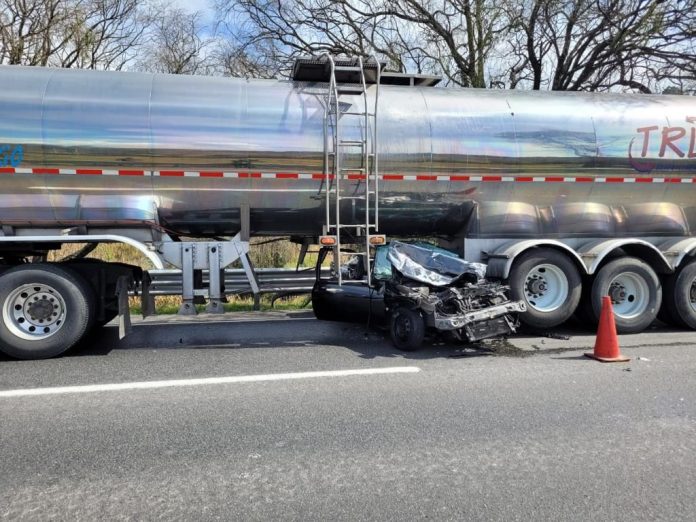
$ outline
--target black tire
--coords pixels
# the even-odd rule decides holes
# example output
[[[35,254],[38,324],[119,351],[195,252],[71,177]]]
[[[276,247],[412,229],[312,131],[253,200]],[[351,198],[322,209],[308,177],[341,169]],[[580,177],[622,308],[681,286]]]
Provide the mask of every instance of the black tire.
[[[665,324],[672,327],[679,328],[687,328],[686,324],[675,314],[669,303],[670,299],[668,296],[674,291],[667,288],[669,287],[671,275],[667,278],[664,278],[662,283],[663,295],[662,303],[657,315],[657,318]]]
[[[404,351],[415,351],[421,347],[425,334],[425,323],[423,318],[419,312],[405,307],[398,307],[391,313],[390,328],[390,334],[392,342],[397,349]]]
[[[660,319],[668,323],[673,325],[692,329],[696,329],[696,310],[692,307],[692,302],[696,304],[696,260],[693,260],[678,269],[678,271],[665,278],[663,289],[663,303],[661,308]]]
[[[588,278],[583,278],[583,284],[580,302],[574,313],[574,316],[581,328],[594,329],[596,326],[593,310],[592,311],[591,297],[592,279]]]
[[[58,356],[76,344],[90,329],[94,322],[94,299],[91,287],[77,274],[67,268],[49,264],[27,264],[5,271],[0,278],[0,351],[16,359],[40,359]],[[38,308],[32,308],[32,301],[38,302]]]
[[[329,321],[333,319],[330,314],[326,312],[324,306],[318,302],[320,300],[312,298],[312,308],[314,315],[316,319],[324,321]]]
[[[659,278],[653,269],[646,263],[638,258],[630,257],[622,257],[609,262],[599,270],[595,277],[592,287],[591,296],[592,311],[595,322],[599,320],[602,304],[602,296],[611,295],[610,287],[617,277],[621,276],[643,281],[646,289],[645,295],[640,295],[639,291],[635,292],[628,291],[627,295],[620,300],[612,296],[615,320],[617,333],[625,334],[641,332],[653,323],[656,318],[662,302],[662,286]],[[640,307],[633,311],[622,312],[621,308],[625,305],[630,307],[636,300],[644,301],[644,308],[641,312]]]
[[[508,280],[512,300],[523,300],[527,306],[527,311],[519,315],[520,321],[534,328],[544,329],[556,326],[566,321],[575,311],[579,303],[582,291],[582,279],[573,261],[563,253],[551,248],[540,248],[527,251],[518,257],[513,264]],[[537,267],[541,267],[545,265],[552,265],[561,271],[565,278],[568,286],[567,294],[563,301],[556,306],[542,307],[537,307],[535,299],[528,286],[528,280]]]

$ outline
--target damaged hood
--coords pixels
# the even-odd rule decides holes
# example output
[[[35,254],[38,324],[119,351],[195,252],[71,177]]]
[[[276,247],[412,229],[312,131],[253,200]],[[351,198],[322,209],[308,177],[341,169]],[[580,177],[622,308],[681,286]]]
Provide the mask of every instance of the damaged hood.
[[[391,241],[388,248],[387,258],[396,269],[406,277],[433,286],[447,286],[465,274],[473,275],[479,280],[485,278],[487,265],[480,263],[474,263],[468,262],[445,250],[431,245],[417,245]]]

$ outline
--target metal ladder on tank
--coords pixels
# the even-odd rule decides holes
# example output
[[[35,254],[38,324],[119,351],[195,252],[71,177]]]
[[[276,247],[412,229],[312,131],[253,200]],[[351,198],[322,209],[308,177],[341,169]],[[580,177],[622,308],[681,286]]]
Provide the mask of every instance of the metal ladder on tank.
[[[337,65],[333,57],[327,54],[326,58],[330,68],[330,73],[324,121],[324,175],[326,223],[324,229],[325,235],[334,237],[334,257],[339,286],[344,283],[340,267],[345,256],[362,256],[365,273],[363,279],[350,281],[370,284],[371,265],[370,256],[371,239],[384,242],[383,236],[375,236],[379,229],[379,189],[377,113],[381,72],[381,64],[373,54],[375,89],[374,108],[370,109],[367,95],[368,85],[365,73],[365,63],[362,57],[351,58],[348,65]],[[344,223],[340,216],[343,201],[364,202],[364,222],[353,224]],[[362,118],[362,137],[358,140],[347,140],[342,138],[342,125],[350,118]],[[341,182],[351,174],[357,174],[364,183],[362,192],[343,195]],[[347,111],[341,111],[341,95],[362,95],[363,109],[352,107]],[[359,152],[362,159],[359,167],[345,167],[342,163],[342,156],[345,151]],[[359,83],[337,82],[337,74],[354,74],[359,76]],[[361,250],[346,250],[346,245],[362,244]]]

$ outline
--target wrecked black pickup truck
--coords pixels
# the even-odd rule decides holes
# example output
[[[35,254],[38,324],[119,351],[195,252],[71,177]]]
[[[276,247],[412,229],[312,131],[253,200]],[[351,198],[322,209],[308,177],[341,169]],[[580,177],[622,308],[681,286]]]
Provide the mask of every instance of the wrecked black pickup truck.
[[[526,311],[523,301],[509,301],[507,286],[485,279],[486,265],[467,262],[453,253],[426,243],[407,243],[393,241],[376,249],[368,284],[361,255],[356,255],[346,264],[341,266],[342,285],[335,274],[327,277],[322,275],[321,267],[332,249],[328,247],[321,249],[317,263],[316,279],[312,294],[312,306],[317,319],[361,323],[389,328],[392,341],[398,349],[409,351],[419,349],[427,330],[445,332],[459,341],[471,342],[515,333],[518,324],[516,313]]]

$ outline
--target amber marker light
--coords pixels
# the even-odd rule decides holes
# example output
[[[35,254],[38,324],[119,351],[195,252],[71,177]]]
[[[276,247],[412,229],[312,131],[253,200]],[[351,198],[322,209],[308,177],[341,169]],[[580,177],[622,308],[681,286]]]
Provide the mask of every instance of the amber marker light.
[[[325,246],[335,246],[336,244],[336,237],[334,236],[320,236],[319,241],[320,245]]]

